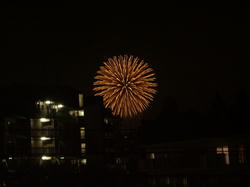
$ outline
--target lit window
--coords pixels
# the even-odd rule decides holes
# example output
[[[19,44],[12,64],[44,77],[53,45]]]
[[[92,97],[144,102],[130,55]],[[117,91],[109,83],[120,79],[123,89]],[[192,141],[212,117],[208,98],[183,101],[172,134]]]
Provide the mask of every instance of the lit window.
[[[71,110],[70,112],[69,110],[69,114],[74,117],[76,117],[76,115],[75,111]]]
[[[87,159],[82,159],[81,162],[84,166],[85,165],[87,164]]]
[[[85,153],[86,151],[86,143],[81,143],[81,153]]]
[[[59,108],[63,108],[65,106],[61,104],[58,104],[57,107]]]
[[[48,105],[54,103],[52,101],[48,100],[46,100],[45,103],[46,104]]]
[[[40,122],[49,122],[51,120],[48,118],[40,118]]]
[[[104,123],[107,124],[108,124],[108,119],[106,118],[104,118]]]
[[[83,110],[79,110],[78,112],[78,116],[84,116],[84,111]]]
[[[69,114],[74,117],[84,116],[84,111],[82,110],[72,110],[68,112],[70,113]]]
[[[44,160],[51,160],[52,157],[50,156],[42,156],[41,159]]]
[[[85,137],[85,129],[86,128],[82,127],[80,129],[80,135],[81,139],[84,139]]]
[[[223,154],[223,151],[222,147],[217,147],[217,154]]]
[[[224,146],[222,147],[217,147],[217,154],[223,154],[225,159],[225,164],[228,165],[230,164],[229,155],[229,151],[228,146]]]
[[[52,138],[48,137],[41,137],[40,140],[45,141],[46,140],[50,140]]]
[[[79,94],[78,97],[79,95],[79,107],[83,107],[83,94]]]
[[[58,105],[52,105],[52,108],[58,110]]]

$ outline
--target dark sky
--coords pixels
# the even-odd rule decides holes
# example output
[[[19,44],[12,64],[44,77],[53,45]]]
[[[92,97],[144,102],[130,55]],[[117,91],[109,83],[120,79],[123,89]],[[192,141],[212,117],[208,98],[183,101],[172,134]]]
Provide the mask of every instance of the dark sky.
[[[220,92],[225,100],[229,100],[242,88],[249,89],[249,37],[247,8],[237,2],[220,5],[210,5],[178,4],[173,2],[168,4],[122,4],[99,4],[71,5],[64,3],[45,6],[34,6],[30,8],[21,4],[12,3],[7,7],[5,16],[7,45],[3,49],[2,66],[0,70],[0,85],[20,83],[69,85],[78,88],[83,89],[86,93],[91,94],[93,78],[99,66],[109,57],[122,54],[131,54],[147,61],[156,72],[159,86],[157,95],[150,111],[157,113],[162,107],[166,97],[175,98],[182,111],[192,107],[198,110],[206,110],[209,102],[216,92]]]

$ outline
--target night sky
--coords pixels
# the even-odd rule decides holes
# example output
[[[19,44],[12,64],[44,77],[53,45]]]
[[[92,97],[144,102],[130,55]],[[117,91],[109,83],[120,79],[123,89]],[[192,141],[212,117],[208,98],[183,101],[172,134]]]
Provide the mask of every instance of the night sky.
[[[179,106],[179,110],[184,111],[191,107],[199,111],[206,111],[209,103],[218,91],[224,99],[230,103],[236,93],[243,89],[249,90],[249,36],[247,10],[244,6],[237,2],[221,5],[197,5],[199,8],[192,4],[178,4],[173,2],[165,5],[159,5],[143,4],[138,5],[127,3],[123,5],[105,4],[84,4],[86,5],[53,4],[46,6],[36,6],[32,8],[19,4],[10,4],[6,9],[5,20],[7,45],[3,47],[2,66],[0,70],[0,86],[16,83],[21,84],[34,84],[65,85],[81,89],[88,94],[92,94],[92,88],[93,78],[98,68],[107,58],[122,54],[131,54],[145,60],[157,72],[158,93],[148,112],[152,118],[161,111],[166,98],[173,98]]]

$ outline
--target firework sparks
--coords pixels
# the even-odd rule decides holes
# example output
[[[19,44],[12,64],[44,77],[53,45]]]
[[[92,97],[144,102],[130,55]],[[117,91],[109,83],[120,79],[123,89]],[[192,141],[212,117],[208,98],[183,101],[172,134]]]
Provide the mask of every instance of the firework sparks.
[[[118,115],[123,118],[131,117],[135,116],[139,113],[143,112],[149,105],[150,101],[154,100],[153,99],[153,95],[157,91],[153,88],[158,85],[154,82],[155,80],[154,74],[152,68],[149,68],[148,64],[138,58],[133,58],[133,56],[129,56],[125,55],[124,57],[122,56],[117,57],[109,58],[107,62],[104,62],[104,66],[100,66],[100,70],[97,71],[97,76],[95,76],[96,81],[94,82],[94,86],[95,96],[103,96],[104,107],[112,109],[113,115]]]

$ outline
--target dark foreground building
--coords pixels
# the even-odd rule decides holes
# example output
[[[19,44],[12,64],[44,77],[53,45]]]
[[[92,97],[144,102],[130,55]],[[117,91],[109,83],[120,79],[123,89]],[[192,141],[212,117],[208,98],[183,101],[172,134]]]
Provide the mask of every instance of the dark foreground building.
[[[198,186],[237,186],[240,184],[249,184],[249,180],[248,176],[250,172],[249,165],[249,155],[250,137],[231,137],[229,138],[218,138],[196,139],[173,141],[166,143],[143,146],[141,147],[145,152],[144,158],[140,159],[138,166],[138,173],[140,173],[145,184],[149,186]]]
[[[103,108],[101,97],[86,96],[79,91],[56,88],[35,88],[17,97],[14,91],[9,91],[5,98],[15,98],[10,103],[8,99],[1,101],[0,142],[0,151],[1,161],[8,164],[8,176],[3,183],[8,186],[120,186],[150,187],[155,186],[184,187],[206,187],[223,186],[228,187],[249,185],[248,176],[249,172],[250,140],[247,130],[243,133],[238,132],[224,135],[225,129],[221,127],[222,131],[216,135],[200,137],[187,131],[174,134],[174,129],[161,129],[156,133],[154,127],[162,121],[148,121],[149,125],[139,118],[131,120],[122,120],[111,115],[110,111]],[[177,117],[172,114],[167,119],[173,118],[172,124],[179,131],[176,121]],[[202,118],[197,124],[204,123],[216,123]],[[184,118],[184,122],[190,121],[194,124],[192,120]],[[218,124],[223,122],[219,120]]]

